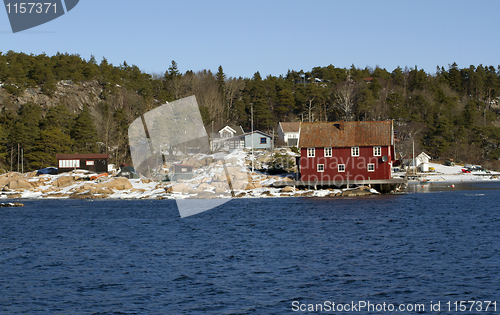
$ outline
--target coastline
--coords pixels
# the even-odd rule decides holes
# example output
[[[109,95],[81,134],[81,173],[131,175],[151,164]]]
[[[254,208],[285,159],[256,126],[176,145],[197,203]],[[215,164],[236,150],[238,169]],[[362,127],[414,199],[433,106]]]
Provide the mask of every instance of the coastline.
[[[190,180],[183,182],[161,182],[146,178],[132,179],[121,177],[102,177],[92,180],[88,180],[89,174],[81,171],[76,171],[54,175],[43,175],[37,176],[35,172],[23,174],[12,172],[0,176],[0,200],[32,199],[200,199],[259,198],[296,197],[354,197],[380,194],[376,190],[366,186],[346,189],[336,189],[332,188],[315,190],[307,189],[297,189],[290,185],[281,188],[273,187],[274,182],[290,180],[286,177],[256,172],[252,173],[245,169],[246,155],[242,153],[232,157],[240,162],[237,167],[229,166],[236,170],[232,177],[232,191],[224,187],[221,175],[213,170],[217,165],[212,166],[209,177],[208,172],[202,172]],[[408,180],[408,186],[415,185],[423,185],[436,183],[450,184],[500,181],[500,172],[481,172],[463,173],[460,166],[447,166],[431,163],[430,166],[434,168],[435,172],[417,173],[418,179]],[[394,173],[392,177],[402,177],[406,173]],[[405,192],[404,188],[397,192]]]
[[[409,179],[408,184],[422,183],[423,181],[428,182],[459,183],[468,182],[495,181],[500,181],[500,172],[496,172],[474,171],[469,173],[465,173],[461,170],[465,167],[459,165],[449,166],[433,163],[429,163],[429,167],[435,168],[435,172],[417,172],[416,175],[419,179]],[[407,173],[400,172],[398,173],[394,173],[393,176],[403,176]]]
[[[375,190],[368,187],[359,187],[347,189],[331,189],[313,190],[305,189],[301,190],[288,186],[281,188],[272,187],[272,182],[284,179],[276,176],[267,176],[264,180],[249,183],[241,189],[236,189],[232,192],[225,190],[217,190],[205,184],[202,189],[190,189],[185,183],[177,183],[159,182],[144,178],[136,179],[129,179],[122,177],[110,177],[100,181],[92,180],[84,180],[82,174],[72,172],[58,175],[46,175],[31,177],[27,174],[23,175],[16,173],[11,173],[0,176],[0,185],[4,186],[0,193],[0,200],[27,199],[175,199],[218,199],[241,198],[312,197],[342,197],[362,196],[378,194]],[[254,175],[263,177],[260,173]]]

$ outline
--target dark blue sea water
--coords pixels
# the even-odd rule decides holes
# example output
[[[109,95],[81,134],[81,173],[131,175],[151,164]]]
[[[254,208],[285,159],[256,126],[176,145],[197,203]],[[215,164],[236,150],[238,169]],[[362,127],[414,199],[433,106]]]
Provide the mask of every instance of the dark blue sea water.
[[[406,314],[500,313],[500,183],[450,186],[446,184],[425,187],[413,186],[408,194],[353,198],[323,198],[235,199],[218,208],[180,220],[174,201],[164,200],[108,201],[52,200],[26,200],[23,208],[0,208],[0,314],[334,314],[327,309],[331,303],[357,305],[361,301],[375,305],[411,306],[420,303],[426,307]],[[473,311],[482,303],[482,312],[467,311],[455,313],[455,301],[474,301]],[[360,314],[391,314],[387,311],[359,309]],[[441,312],[430,310],[431,302],[441,302]],[[318,312],[299,311],[308,308],[312,303]],[[486,313],[484,301],[492,301]],[[325,306],[322,313],[316,304]]]

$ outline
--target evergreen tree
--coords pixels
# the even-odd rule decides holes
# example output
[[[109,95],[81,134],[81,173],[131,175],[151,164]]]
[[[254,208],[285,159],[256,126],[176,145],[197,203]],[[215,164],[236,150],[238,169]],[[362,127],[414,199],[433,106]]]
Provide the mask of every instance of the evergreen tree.
[[[83,66],[82,73],[86,80],[91,80],[95,78],[99,73],[99,67],[97,64],[95,57],[92,54],[91,57],[89,61]]]
[[[392,119],[408,119],[408,113],[405,106],[405,101],[402,95],[398,93],[390,93],[387,98],[386,101],[389,106],[389,117]]]
[[[25,158],[29,161],[26,168],[32,170],[39,169],[51,166],[53,167],[57,167],[57,163],[56,154],[60,154],[71,153],[72,142],[69,135],[64,133],[59,127],[50,127],[49,128],[41,131],[34,150],[25,154]]]
[[[405,82],[404,74],[401,68],[399,67],[397,67],[391,74],[392,80],[394,85],[404,86],[404,80]]]
[[[225,92],[226,77],[225,74],[224,74],[222,66],[219,66],[218,71],[216,75],[216,79],[219,89],[219,91],[224,98]]]
[[[373,78],[369,86],[369,88],[372,92],[373,95],[375,99],[378,99],[379,97],[379,93],[382,89],[383,88],[382,86],[376,78]]]
[[[359,90],[356,100],[355,113],[356,118],[360,121],[367,120],[371,119],[370,112],[374,105],[375,101],[372,91],[368,88],[364,88]]]
[[[250,102],[253,107],[254,121],[254,125],[255,129],[266,128],[272,125],[272,116],[267,103],[266,98],[266,92],[264,86],[264,84],[259,72],[255,72],[253,79],[253,83],[251,87],[250,94]],[[250,112],[251,108],[248,108]]]
[[[295,108],[295,103],[293,94],[291,90],[287,89],[282,89],[278,91],[277,102],[277,106],[275,109],[275,111],[280,119],[280,120],[284,119],[287,115],[287,114],[292,112]]]
[[[168,70],[166,74],[166,76],[168,79],[172,79],[180,76],[181,75],[178,69],[177,63],[173,60],[172,59],[171,64],[168,68]]]
[[[456,91],[460,93],[463,90],[462,85],[463,87],[462,80],[462,76],[460,72],[460,70],[458,70],[458,65],[454,62],[449,68],[447,77],[449,86]]]
[[[48,129],[54,127],[59,128],[62,132],[69,135],[74,125],[75,121],[75,116],[69,112],[68,108],[65,104],[62,103],[50,108],[44,118],[41,122],[41,129]]]
[[[40,134],[40,130],[39,125],[41,118],[41,109],[38,105],[28,102],[19,109],[17,118],[11,129],[10,137],[12,144],[17,146],[18,143],[24,150],[24,152],[29,152],[35,148],[36,141]]]
[[[77,116],[75,124],[71,132],[71,137],[74,142],[73,150],[78,153],[97,153],[98,151],[97,142],[99,141],[97,138],[97,133],[88,106],[84,105],[82,112]]]

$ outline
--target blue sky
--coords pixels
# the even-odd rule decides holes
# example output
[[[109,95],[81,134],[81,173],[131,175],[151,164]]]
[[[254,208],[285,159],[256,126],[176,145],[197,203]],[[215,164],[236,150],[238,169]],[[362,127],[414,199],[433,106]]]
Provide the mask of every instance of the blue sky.
[[[180,71],[209,69],[215,72],[220,64],[228,77],[252,77],[258,70],[262,76],[286,74],[288,69],[310,71],[313,67],[331,65],[348,68],[352,64],[359,68],[380,66],[391,72],[398,66],[418,67],[432,74],[438,65],[446,68],[455,61],[461,68],[479,64],[496,66],[500,64],[498,32],[500,28],[500,0],[471,1],[426,1],[401,1],[317,0],[313,1],[279,0],[180,1],[158,0],[133,1],[127,0],[81,0],[75,8],[60,18],[23,32],[12,33],[6,12],[0,9],[0,50],[52,55],[60,52],[80,55],[88,60],[93,54],[99,63],[104,56],[111,63],[118,66],[125,61],[149,73],[164,73],[173,59],[177,62]]]

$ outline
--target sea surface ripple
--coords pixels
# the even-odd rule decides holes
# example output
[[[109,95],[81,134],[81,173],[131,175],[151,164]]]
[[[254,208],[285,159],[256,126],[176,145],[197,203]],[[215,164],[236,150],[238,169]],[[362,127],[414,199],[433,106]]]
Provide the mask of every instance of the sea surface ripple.
[[[420,314],[438,314],[429,309],[430,301],[496,301],[500,313],[500,187],[499,183],[459,189],[432,189],[401,195],[388,195],[358,198],[285,198],[235,199],[215,209],[184,219],[179,218],[175,202],[167,200],[26,200],[23,208],[0,208],[0,314],[307,314],[315,312],[293,312],[292,303],[305,304],[359,302],[403,304],[424,303],[427,308]]]

